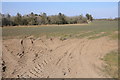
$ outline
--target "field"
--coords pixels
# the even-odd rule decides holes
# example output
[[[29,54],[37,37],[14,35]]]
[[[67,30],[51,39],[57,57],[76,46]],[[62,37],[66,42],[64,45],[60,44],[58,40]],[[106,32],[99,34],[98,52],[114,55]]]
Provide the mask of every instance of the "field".
[[[118,30],[118,26],[117,21],[106,21],[102,20],[104,21],[95,21],[89,24],[81,25],[70,25],[66,26],[62,25],[54,26],[39,26],[25,27],[27,26],[23,27],[6,27],[2,29],[3,33],[3,35],[2,33],[3,37],[12,37],[16,38],[16,36],[22,37],[29,36],[33,36],[38,37],[46,35],[48,37],[54,36],[61,37],[83,37],[95,34],[98,34],[102,32],[106,35],[110,35],[114,32]],[[111,35],[114,36],[116,35]]]
[[[118,48],[118,22],[116,21],[107,21],[103,20],[99,21],[96,20],[88,24],[68,25],[54,25],[29,26],[23,26],[7,27],[3,27],[2,31],[3,39],[3,77],[8,78],[24,78],[55,78],[105,78],[118,77],[118,66],[117,62],[118,58],[117,52]]]

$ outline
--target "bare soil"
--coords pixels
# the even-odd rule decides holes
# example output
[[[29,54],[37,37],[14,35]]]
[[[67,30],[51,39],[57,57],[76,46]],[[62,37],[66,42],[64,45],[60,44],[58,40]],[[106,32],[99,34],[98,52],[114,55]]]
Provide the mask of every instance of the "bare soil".
[[[32,37],[26,37],[28,38],[20,39],[11,39],[3,40],[2,51],[3,68],[3,77],[6,78],[30,78],[101,78],[110,77],[105,74],[104,74],[101,69],[102,69],[104,62],[100,59],[107,53],[118,48],[116,40],[112,40],[108,39],[110,38],[104,37],[97,39],[91,40],[93,39],[85,39],[87,38],[79,39],[69,39],[61,41],[59,38],[53,38],[47,39],[44,37],[42,37],[35,39]]]

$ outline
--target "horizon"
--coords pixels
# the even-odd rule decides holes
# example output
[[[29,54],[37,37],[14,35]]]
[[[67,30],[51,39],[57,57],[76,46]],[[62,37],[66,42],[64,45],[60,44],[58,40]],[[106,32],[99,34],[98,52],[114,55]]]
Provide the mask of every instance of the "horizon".
[[[66,15],[67,16],[77,16],[82,14],[84,17],[87,13],[92,15],[94,19],[112,18],[114,18],[118,17],[118,3],[116,2],[2,2],[2,14],[9,14],[13,16],[14,16],[18,13],[20,13],[22,15],[30,14],[32,12],[35,14],[39,14],[44,12],[45,13],[49,16],[50,15],[57,15],[58,13],[62,13]]]

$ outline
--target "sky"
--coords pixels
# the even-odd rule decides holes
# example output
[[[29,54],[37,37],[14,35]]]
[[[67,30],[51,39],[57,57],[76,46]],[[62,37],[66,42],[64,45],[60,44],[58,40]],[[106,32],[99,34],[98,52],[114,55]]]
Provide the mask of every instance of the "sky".
[[[113,18],[118,17],[118,2],[2,2],[2,13],[7,14],[16,15],[18,12],[22,14],[23,15],[28,14],[32,12],[38,14],[42,13],[43,12],[47,13],[47,15],[54,15],[59,13],[60,12],[66,15],[67,16],[76,16],[81,14],[85,16],[86,13],[88,13],[92,15],[93,17],[98,19],[99,18]]]

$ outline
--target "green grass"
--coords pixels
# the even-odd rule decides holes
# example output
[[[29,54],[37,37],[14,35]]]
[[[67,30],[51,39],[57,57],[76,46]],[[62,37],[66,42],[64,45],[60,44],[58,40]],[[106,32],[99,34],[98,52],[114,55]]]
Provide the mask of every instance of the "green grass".
[[[118,34],[111,34],[109,37],[114,40],[117,39],[120,39],[120,38],[118,38]]]
[[[91,37],[88,38],[90,39],[96,39],[101,37],[108,36],[108,34],[106,32],[105,34],[101,34],[97,36],[98,35],[95,35]]]
[[[106,73],[113,78],[118,78],[118,51],[113,51],[104,56],[103,60],[105,61],[107,65],[105,66],[104,67],[104,72]]]
[[[33,36],[37,37],[45,35],[48,37],[54,36],[55,37],[61,37],[65,36],[66,37],[65,35],[67,35],[67,39],[68,37],[71,38],[77,37],[79,38],[89,36],[100,33],[101,32],[113,32],[118,30],[118,28],[117,21],[93,21],[93,22],[87,25],[76,25],[60,26],[61,25],[57,26],[45,26],[47,27],[43,26],[39,27],[39,24],[38,27],[5,27],[2,29],[2,33],[3,37],[12,38],[21,37],[33,35]],[[81,33],[85,32],[84,33],[84,34]],[[89,32],[90,31],[92,32]],[[88,32],[90,33],[87,33]]]
[[[109,32],[99,33],[94,34],[91,36],[87,38],[90,39],[96,39],[102,37],[108,36],[110,39],[114,40],[118,39],[118,33],[114,33],[114,31],[107,31]]]

